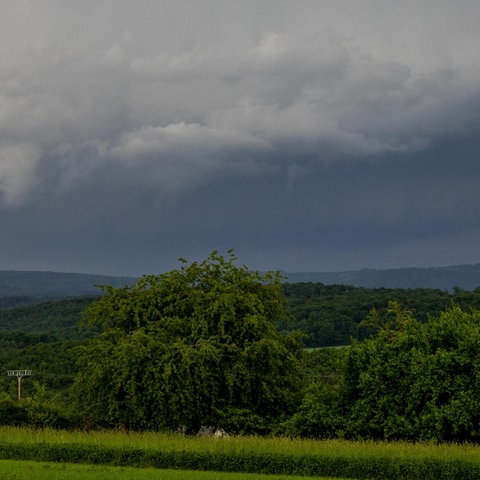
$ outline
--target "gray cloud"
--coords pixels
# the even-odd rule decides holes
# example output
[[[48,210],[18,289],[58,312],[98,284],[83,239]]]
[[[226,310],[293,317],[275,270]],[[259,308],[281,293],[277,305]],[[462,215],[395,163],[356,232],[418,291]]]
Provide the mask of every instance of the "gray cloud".
[[[477,27],[480,9],[477,2],[408,1],[393,5],[373,0],[364,2],[308,1],[257,1],[233,2],[102,1],[95,4],[51,0],[11,2],[0,22],[0,220],[12,229],[2,243],[9,255],[3,262],[14,267],[22,256],[26,266],[36,264],[34,246],[16,240],[16,232],[23,230],[44,242],[45,265],[74,269],[81,265],[92,270],[96,261],[111,270],[146,269],[150,262],[163,262],[154,247],[161,244],[166,258],[236,245],[256,259],[268,244],[264,265],[285,253],[285,263],[305,267],[300,258],[321,247],[332,252],[329,265],[354,264],[355,252],[371,265],[375,258],[360,247],[369,227],[385,240],[384,252],[406,252],[408,247],[396,247],[395,233],[406,246],[426,229],[452,239],[453,229],[465,239],[480,217],[475,198],[478,154],[480,61],[476,52],[480,34]],[[128,268],[115,267],[127,252],[132,256]],[[94,247],[110,243],[104,261]],[[358,239],[356,248],[342,238]],[[134,254],[140,247],[148,261]],[[65,257],[56,263],[54,252]]]

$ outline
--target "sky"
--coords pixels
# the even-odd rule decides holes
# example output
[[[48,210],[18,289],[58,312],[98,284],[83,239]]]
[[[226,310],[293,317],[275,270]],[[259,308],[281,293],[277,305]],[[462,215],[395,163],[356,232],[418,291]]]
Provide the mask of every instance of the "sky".
[[[232,248],[241,263],[253,269],[295,272],[441,266],[480,263],[480,2],[476,0],[423,0],[392,2],[381,0],[3,0],[0,21],[0,270],[40,270],[118,275],[157,274],[177,267],[179,256],[191,261],[205,259],[214,249],[224,254]]]

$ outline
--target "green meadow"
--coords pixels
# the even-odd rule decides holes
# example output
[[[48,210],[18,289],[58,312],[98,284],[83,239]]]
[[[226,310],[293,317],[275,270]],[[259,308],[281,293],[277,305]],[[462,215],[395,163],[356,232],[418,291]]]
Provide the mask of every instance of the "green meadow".
[[[67,478],[71,480],[109,480],[113,478],[117,480],[307,480],[315,478],[317,480],[327,480],[326,478],[316,477],[234,473],[203,471],[169,470],[162,470],[151,468],[116,467],[97,465],[26,461],[0,460],[0,480],[63,480]]]

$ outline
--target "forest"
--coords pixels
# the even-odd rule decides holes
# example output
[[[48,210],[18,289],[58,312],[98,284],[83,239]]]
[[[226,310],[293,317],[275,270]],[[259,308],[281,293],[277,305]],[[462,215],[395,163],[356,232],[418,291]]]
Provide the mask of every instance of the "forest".
[[[146,276],[131,285],[103,287],[102,295],[73,297],[32,304],[24,299],[16,306],[13,296],[8,298],[9,307],[0,309],[0,360],[4,373],[0,378],[0,416],[2,424],[79,428],[124,428],[134,430],[174,431],[179,428],[193,433],[203,424],[219,425],[233,433],[329,438],[396,439],[450,441],[477,441],[480,431],[480,402],[476,401],[480,371],[480,289],[462,290],[365,288],[317,283],[282,283],[280,273],[261,274],[236,265],[233,254],[227,259],[215,253],[202,263],[182,263],[180,268],[158,276]],[[6,375],[7,370],[30,369],[33,376],[22,379],[22,400],[17,400],[17,380]]]

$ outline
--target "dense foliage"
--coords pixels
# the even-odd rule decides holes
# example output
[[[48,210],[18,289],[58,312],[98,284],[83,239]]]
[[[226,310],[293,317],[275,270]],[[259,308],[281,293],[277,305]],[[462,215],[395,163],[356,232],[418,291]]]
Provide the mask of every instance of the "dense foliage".
[[[316,437],[340,437],[353,438],[452,441],[478,441],[480,433],[480,401],[478,397],[480,386],[480,310],[463,311],[459,306],[453,306],[436,316],[432,316],[425,322],[420,322],[409,312],[392,303],[390,307],[390,317],[386,320],[374,315],[370,318],[371,327],[376,329],[376,334],[362,341],[353,341],[338,357],[341,374],[330,386],[332,376],[328,382],[316,380],[306,390],[301,407],[286,424],[289,434]]]
[[[54,300],[46,301],[36,305],[28,305],[15,308],[0,309],[0,335],[4,333],[11,332],[22,332],[30,334],[46,335],[57,340],[70,340],[84,338],[93,335],[99,331],[87,331],[79,328],[82,312],[94,301],[98,299],[98,296],[86,296],[52,301]],[[0,346],[3,339],[0,337]]]
[[[384,318],[389,317],[388,306],[391,301],[396,301],[404,308],[410,310],[417,320],[424,322],[431,315],[438,315],[453,303],[465,309],[469,308],[480,309],[480,289],[469,291],[456,289],[451,293],[445,291],[428,289],[394,289],[378,288],[372,289],[341,285],[326,285],[319,283],[302,283],[281,285],[288,308],[297,321],[283,321],[278,317],[274,323],[280,331],[287,332],[298,330],[305,334],[304,341],[306,347],[338,346],[349,344],[352,337],[358,339],[366,338],[372,333],[371,329],[358,327],[373,309]],[[0,348],[2,344],[2,335],[13,332],[28,334],[47,335],[50,340],[54,338],[58,341],[79,339],[95,335],[101,329],[79,330],[82,312],[101,295],[93,297],[79,297],[54,301],[50,300],[34,305],[21,306],[0,309]],[[0,297],[0,308],[4,298],[7,307],[15,300],[9,297]],[[33,298],[17,297],[18,301],[32,302]]]
[[[52,392],[52,395],[59,395],[67,398],[77,369],[76,361],[77,355],[76,349],[82,343],[78,341],[50,342],[37,341],[24,347],[15,350],[8,348],[0,349],[0,362],[5,370],[31,369],[34,374],[23,382],[23,392],[25,396],[33,395],[34,390],[34,382],[39,383],[46,392]],[[16,393],[16,380],[4,374],[0,378],[0,391],[7,391],[12,394]]]
[[[86,309],[85,318],[90,325],[102,324],[104,332],[86,345],[80,357],[80,371],[74,385],[81,409],[94,423],[140,429],[172,429],[182,426],[191,432],[203,425],[221,425],[234,431],[253,432],[268,432],[295,408],[303,382],[301,364],[303,354],[301,341],[297,334],[281,335],[274,326],[275,318],[288,318],[278,274],[268,273],[263,275],[235,265],[233,254],[228,260],[214,252],[206,261],[189,265],[184,261],[181,268],[158,276],[144,276],[136,284],[122,288],[106,287],[106,295]]]
[[[456,289],[451,293],[446,291],[430,289],[408,289],[364,288],[342,285],[324,285],[320,283],[283,284],[284,294],[292,313],[297,321],[294,325],[278,322],[279,330],[288,331],[294,328],[299,330],[306,334],[304,342],[307,347],[333,346],[348,345],[352,338],[363,339],[372,334],[372,329],[360,326],[373,309],[382,319],[387,319],[391,314],[388,310],[389,303],[393,301],[398,303],[404,308],[410,310],[417,320],[425,322],[429,315],[437,316],[453,303],[465,308],[471,308],[480,309],[480,289],[469,291]]]
[[[478,396],[480,389],[480,311],[465,312],[457,305],[424,323],[417,321],[409,312],[402,310],[395,303],[392,307],[395,316],[392,321],[378,326],[378,335],[363,342],[354,342],[350,348],[344,378],[342,395],[343,413],[348,419],[347,429],[351,436],[374,438],[456,441],[477,440],[480,434],[480,400]]]
[[[172,430],[182,426],[194,432],[200,424],[219,424],[231,432],[272,432],[294,436],[388,439],[478,441],[480,433],[480,403],[476,395],[480,386],[480,289],[446,291],[422,289],[371,289],[309,283],[281,284],[277,273],[260,274],[235,265],[233,254],[227,259],[215,253],[203,263],[182,263],[180,268],[159,276],[145,276],[129,287],[104,287],[104,296],[77,298],[0,310],[0,361],[5,372],[0,378],[0,423],[14,425],[77,426],[96,425],[143,429]],[[23,382],[23,401],[16,402],[16,379],[5,375],[7,369],[31,369],[34,374]],[[307,347],[343,346],[302,350],[302,340],[294,331],[300,329]],[[82,310],[89,328],[79,329]],[[72,386],[76,374],[75,397],[80,401],[74,405]]]

